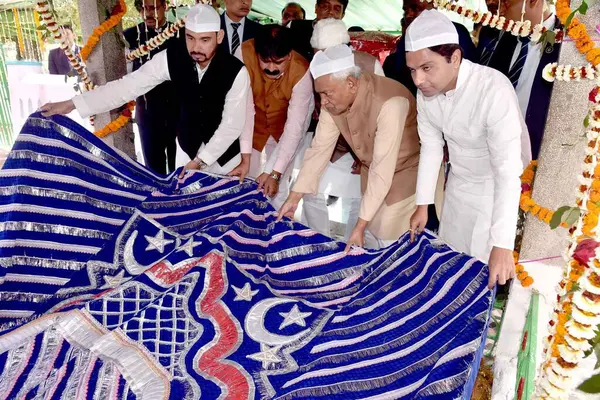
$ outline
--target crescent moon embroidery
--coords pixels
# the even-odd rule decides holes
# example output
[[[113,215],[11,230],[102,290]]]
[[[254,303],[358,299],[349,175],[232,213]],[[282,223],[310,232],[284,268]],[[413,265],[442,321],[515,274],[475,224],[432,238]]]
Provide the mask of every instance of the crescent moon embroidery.
[[[134,230],[128,239],[125,245],[123,256],[124,266],[128,272],[132,275],[139,275],[152,266],[157,263],[155,262],[146,266],[139,264],[135,258],[133,251],[133,246],[138,234],[138,230]]]
[[[254,340],[254,341],[272,346],[280,346],[291,343],[299,339],[310,331],[310,329],[304,330],[292,336],[286,336],[280,335],[267,331],[264,325],[265,316],[269,309],[275,306],[286,303],[295,302],[295,300],[290,299],[270,298],[261,301],[252,307],[248,313],[245,320],[245,330],[249,337]]]

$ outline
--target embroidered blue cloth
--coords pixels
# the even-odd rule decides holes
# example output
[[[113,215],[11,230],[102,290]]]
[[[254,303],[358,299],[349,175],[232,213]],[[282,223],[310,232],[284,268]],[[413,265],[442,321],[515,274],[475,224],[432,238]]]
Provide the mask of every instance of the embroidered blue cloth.
[[[0,398],[123,399],[370,399],[469,399],[484,344],[493,293],[487,289],[488,269],[483,263],[454,251],[427,233],[412,244],[405,235],[395,244],[379,251],[355,249],[345,256],[343,244],[323,236],[292,220],[276,222],[275,212],[253,182],[222,178],[198,172],[190,173],[178,184],[176,175],[156,176],[65,117],[46,119],[34,113],[23,128],[0,175]]]

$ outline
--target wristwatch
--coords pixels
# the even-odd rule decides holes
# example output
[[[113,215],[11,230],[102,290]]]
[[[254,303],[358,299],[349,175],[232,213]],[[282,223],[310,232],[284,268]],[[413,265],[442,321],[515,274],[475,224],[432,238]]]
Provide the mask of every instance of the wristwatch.
[[[203,161],[197,156],[194,159],[194,160],[198,165],[199,163],[199,168],[197,168],[201,170],[207,167],[207,164]]]
[[[272,172],[270,175],[271,179],[272,178],[277,182],[279,182],[281,178],[281,175],[276,172]]]

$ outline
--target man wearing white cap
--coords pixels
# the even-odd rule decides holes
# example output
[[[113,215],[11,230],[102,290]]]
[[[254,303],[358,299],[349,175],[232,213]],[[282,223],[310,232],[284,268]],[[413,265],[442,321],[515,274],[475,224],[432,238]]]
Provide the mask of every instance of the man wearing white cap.
[[[191,8],[186,17],[185,31],[181,33],[180,40],[175,41],[164,51],[160,52],[138,70],[119,79],[63,102],[46,104],[41,108],[43,115],[66,114],[76,108],[83,118],[111,110],[146,93],[162,82],[172,81],[181,104],[178,128],[178,142],[186,159],[177,161],[179,166],[186,164],[181,177],[187,169],[200,169],[219,174],[229,173],[241,160],[239,139],[245,124],[245,108],[250,86],[248,72],[240,60],[217,48],[224,34],[220,27],[219,14],[209,5],[197,4]]]
[[[531,155],[526,125],[523,120],[515,92],[509,80],[500,72],[463,59],[456,29],[447,17],[435,10],[426,10],[409,27],[406,34],[407,64],[417,87],[418,129],[421,142],[421,150],[416,197],[418,208],[411,220],[411,237],[422,232],[427,221],[427,205],[433,203],[436,184],[443,155],[444,140],[448,143],[449,157],[451,167],[447,184],[440,227],[440,237],[456,249],[488,263],[490,270],[489,288],[497,282],[503,284],[514,275],[513,250],[518,213],[520,190],[520,177],[524,162],[530,161]]]
[[[292,216],[304,194],[317,192],[320,178],[328,164],[341,133],[361,162],[361,179],[363,194],[359,218],[347,243],[346,252],[353,245],[375,248],[387,246],[408,229],[410,216],[416,208],[414,196],[419,155],[419,145],[416,123],[416,108],[415,99],[405,87],[394,81],[366,72],[362,73],[355,64],[354,55],[347,45],[339,45],[317,53],[310,64],[310,69],[315,81],[315,88],[321,97],[321,113],[314,140],[305,154],[303,165],[290,195],[279,212],[279,220],[284,216]]]
[[[311,228],[327,236],[331,236],[331,229],[328,206],[330,199],[335,197],[342,208],[342,215],[348,215],[348,219],[344,221],[346,225],[344,240],[348,241],[359,216],[361,197],[360,170],[360,162],[350,150],[344,138],[340,135],[336,147],[325,171],[320,180],[318,194],[308,194],[303,197],[302,214],[302,222]],[[350,37],[346,25],[342,20],[334,18],[327,18],[316,21],[310,43],[315,52],[339,45],[350,45]],[[356,65],[363,71],[373,73],[380,76],[384,76],[383,70],[377,58],[367,53],[353,50]],[[303,145],[297,156],[298,164],[301,164],[306,149],[310,147],[313,138],[313,134],[305,136]]]

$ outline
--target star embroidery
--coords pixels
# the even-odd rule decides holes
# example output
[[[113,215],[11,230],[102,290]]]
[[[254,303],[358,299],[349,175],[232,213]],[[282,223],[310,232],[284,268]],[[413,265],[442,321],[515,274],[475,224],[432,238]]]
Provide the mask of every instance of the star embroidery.
[[[178,251],[184,251],[188,254],[189,258],[193,256],[193,250],[195,246],[196,245],[201,243],[197,242],[194,242],[194,240],[193,236],[189,238],[189,239],[185,244],[178,249]]]
[[[113,276],[105,275],[104,278],[103,276],[105,284],[99,289],[106,289],[115,288],[119,286],[122,282],[124,279],[124,275],[125,271],[121,270],[117,275]]]
[[[145,237],[149,244],[146,248],[146,251],[151,250],[158,250],[162,254],[166,245],[173,243],[174,240],[164,239],[164,232],[160,229],[155,237],[149,236],[145,236]]]
[[[309,317],[313,312],[300,312],[297,304],[294,304],[293,308],[287,313],[279,313],[284,319],[279,328],[280,330],[290,325],[296,324],[302,327],[306,326],[305,318]]]
[[[261,344],[261,350],[260,352],[247,355],[247,358],[257,361],[262,362],[262,368],[266,369],[273,363],[278,363],[284,361],[275,354],[277,353],[282,346],[278,346],[270,347],[262,343]]]
[[[234,301],[252,301],[253,296],[257,294],[260,290],[251,290],[251,285],[247,282],[242,289],[235,286],[231,285],[236,294]]]

